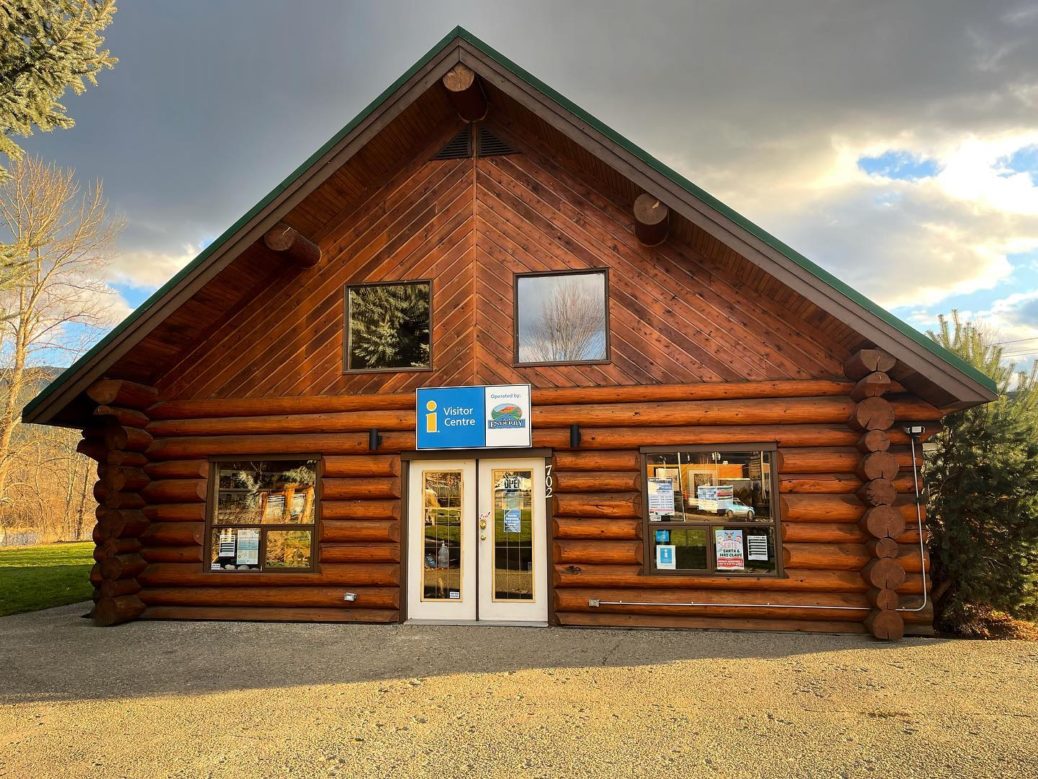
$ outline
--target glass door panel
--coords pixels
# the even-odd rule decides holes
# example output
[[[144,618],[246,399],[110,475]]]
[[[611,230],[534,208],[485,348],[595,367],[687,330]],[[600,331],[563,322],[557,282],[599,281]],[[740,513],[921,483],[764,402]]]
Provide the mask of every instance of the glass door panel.
[[[491,487],[493,491],[494,531],[493,564],[493,600],[511,600],[528,601],[533,599],[533,549],[532,545],[533,475],[531,470],[495,469],[491,471]]]

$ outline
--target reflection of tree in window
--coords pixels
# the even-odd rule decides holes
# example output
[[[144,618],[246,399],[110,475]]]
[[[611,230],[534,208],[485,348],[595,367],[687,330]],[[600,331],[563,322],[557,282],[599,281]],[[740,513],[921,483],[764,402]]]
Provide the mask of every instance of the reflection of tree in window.
[[[602,293],[591,285],[592,280],[601,284],[602,277],[590,274],[585,276],[563,277],[551,284],[551,289],[539,300],[539,307],[529,313],[530,325],[520,337],[520,360],[528,362],[569,362],[604,358],[604,303]],[[520,300],[521,305],[537,306],[533,300]],[[527,297],[533,297],[535,293],[531,290]]]
[[[349,289],[349,369],[406,368],[428,367],[430,363],[430,292],[428,283],[392,284],[357,287]]]

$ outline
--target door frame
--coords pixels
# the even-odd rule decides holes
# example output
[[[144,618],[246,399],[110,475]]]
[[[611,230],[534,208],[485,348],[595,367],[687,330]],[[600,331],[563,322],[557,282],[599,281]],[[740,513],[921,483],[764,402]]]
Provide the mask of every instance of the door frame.
[[[408,620],[408,598],[410,514],[409,510],[410,494],[411,461],[440,460],[521,459],[543,458],[545,466],[554,469],[554,451],[549,448],[495,448],[487,449],[434,450],[404,452],[399,455],[400,461],[401,494],[400,503],[400,605],[398,622],[402,624]],[[545,527],[546,575],[547,619],[549,627],[558,625],[554,601],[554,568],[555,562],[553,552],[554,528],[554,499],[551,485],[546,482],[545,497]],[[494,626],[493,622],[476,622],[470,623],[474,626]]]

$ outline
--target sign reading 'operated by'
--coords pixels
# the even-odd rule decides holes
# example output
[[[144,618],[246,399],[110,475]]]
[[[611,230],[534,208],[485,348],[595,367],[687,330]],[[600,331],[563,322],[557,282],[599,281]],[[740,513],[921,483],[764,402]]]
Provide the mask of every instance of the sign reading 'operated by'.
[[[417,388],[416,397],[417,449],[446,449],[531,447],[530,385],[496,385],[492,386]]]

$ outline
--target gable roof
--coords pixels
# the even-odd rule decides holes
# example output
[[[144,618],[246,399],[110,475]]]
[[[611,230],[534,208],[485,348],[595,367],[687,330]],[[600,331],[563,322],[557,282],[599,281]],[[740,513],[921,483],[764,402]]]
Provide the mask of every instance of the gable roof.
[[[536,113],[542,119],[690,221],[860,333],[864,339],[894,355],[910,372],[901,382],[923,396],[936,392],[933,402],[949,411],[991,401],[996,395],[996,384],[987,376],[942,347],[738,213],[612,129],[461,27],[455,28],[259,202],[39,394],[23,410],[24,422],[61,423],[59,415],[136,343],[279,220],[286,213],[460,61],[488,82]]]

